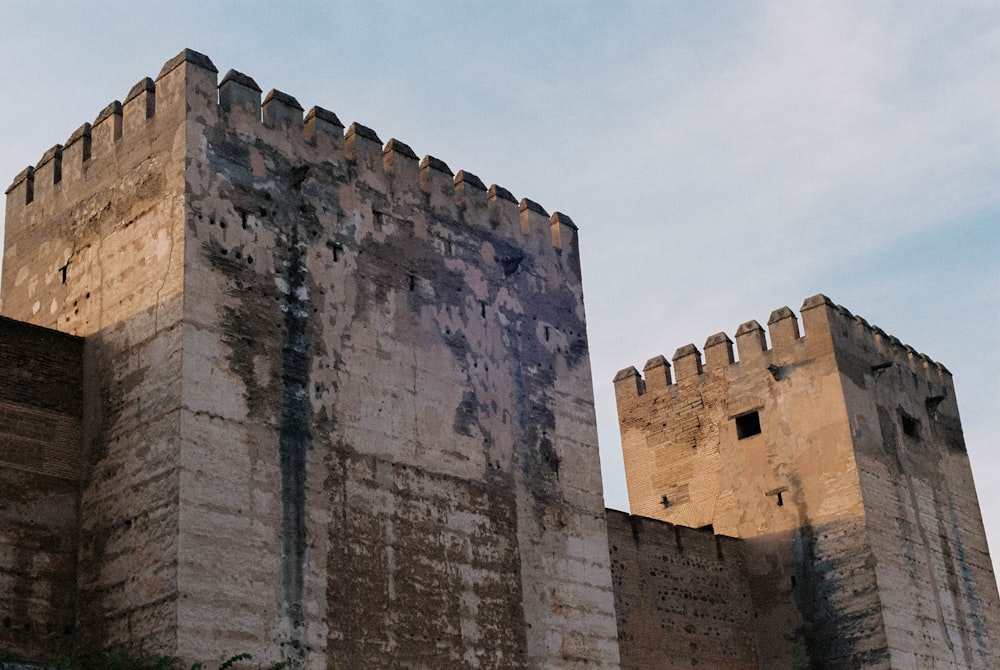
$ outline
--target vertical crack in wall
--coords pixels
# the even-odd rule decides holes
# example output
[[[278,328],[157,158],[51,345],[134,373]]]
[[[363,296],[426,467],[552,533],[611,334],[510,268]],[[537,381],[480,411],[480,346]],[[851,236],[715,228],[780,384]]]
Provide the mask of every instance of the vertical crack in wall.
[[[282,581],[285,616],[291,630],[291,645],[301,658],[304,653],[300,637],[303,633],[303,603],[306,538],[305,518],[306,454],[311,442],[308,389],[310,356],[307,335],[308,312],[306,308],[305,261],[303,250],[299,247],[298,230],[292,226],[287,265],[287,278],[286,301],[282,308],[284,312],[284,339],[282,349],[282,414],[279,432],[279,448],[282,512]]]

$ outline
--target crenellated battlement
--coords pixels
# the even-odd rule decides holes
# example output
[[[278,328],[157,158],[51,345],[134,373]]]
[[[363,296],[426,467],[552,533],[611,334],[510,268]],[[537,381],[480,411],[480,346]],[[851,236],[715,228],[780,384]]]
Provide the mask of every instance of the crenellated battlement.
[[[641,374],[635,367],[628,367],[618,372],[613,380],[619,399],[635,398],[652,391],[662,392],[678,385],[694,383],[707,376],[766,368],[776,377],[785,369],[816,355],[817,345],[832,344],[835,350],[863,358],[871,369],[877,371],[893,365],[901,367],[932,381],[950,383],[950,372],[943,366],[841,306],[834,303],[825,295],[819,294],[806,299],[800,308],[802,330],[794,312],[787,306],[771,311],[765,330],[755,319],[738,325],[732,340],[723,331],[707,337],[703,353],[692,342],[677,349],[669,362],[662,354],[647,361]]]
[[[19,173],[7,189],[8,205],[29,207],[60,189],[62,182],[83,179],[91,167],[127,152],[129,148],[150,142],[152,136],[165,132],[164,124],[183,125],[189,108],[187,96],[203,96],[208,114],[199,121],[237,131],[241,137],[278,146],[293,158],[317,163],[326,161],[351,167],[360,179],[392,193],[417,187],[423,193],[430,211],[447,220],[470,219],[464,214],[481,214],[499,232],[522,237],[522,244],[532,251],[573,248],[577,228],[567,216],[558,212],[551,215],[538,203],[527,198],[515,199],[506,188],[486,184],[466,169],[453,172],[444,161],[429,154],[419,158],[410,146],[394,137],[384,144],[375,130],[356,122],[345,127],[335,113],[314,105],[307,112],[294,96],[274,88],[262,97],[262,89],[252,77],[231,69],[218,81],[218,70],[209,57],[188,49],[166,62],[155,80],[147,76],[134,85],[122,101],[115,100],[99,112],[93,122],[83,124],[61,145],[54,145],[38,162]],[[193,85],[187,82],[185,94],[164,96],[162,90],[185,64],[195,69],[200,80]]]
[[[131,87],[123,101],[114,100],[99,112],[92,123],[85,123],[72,133],[65,142],[46,151],[34,166],[30,166],[17,175],[5,192],[8,199],[8,209],[13,203],[26,207],[39,200],[47,198],[65,182],[75,182],[84,178],[91,167],[119,156],[125,148],[149,142],[152,136],[164,129],[156,122],[168,117],[167,123],[182,124],[186,109],[184,95],[178,95],[179,84],[172,80],[182,64],[189,63],[212,74],[218,72],[208,57],[190,50],[185,50],[165,64],[155,80],[145,77]]]

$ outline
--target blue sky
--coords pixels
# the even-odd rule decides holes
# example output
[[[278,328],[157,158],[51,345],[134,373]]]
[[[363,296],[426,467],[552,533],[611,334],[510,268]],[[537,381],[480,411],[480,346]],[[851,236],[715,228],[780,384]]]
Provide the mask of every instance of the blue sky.
[[[318,104],[430,155],[571,216],[581,229],[585,288],[607,503],[627,508],[611,383],[615,371],[692,342],[700,347],[708,335],[754,318],[764,323],[771,310],[823,292],[953,371],[975,478],[995,558],[1000,546],[1000,456],[994,448],[1000,427],[1000,6],[995,3],[928,3],[432,2],[227,2],[89,3],[3,0],[0,4],[0,75],[6,94],[0,134],[0,173],[9,179],[146,75],[155,77],[162,63],[187,46],[209,55],[222,73],[231,67],[253,76],[265,91],[276,87],[297,97],[305,108]]]

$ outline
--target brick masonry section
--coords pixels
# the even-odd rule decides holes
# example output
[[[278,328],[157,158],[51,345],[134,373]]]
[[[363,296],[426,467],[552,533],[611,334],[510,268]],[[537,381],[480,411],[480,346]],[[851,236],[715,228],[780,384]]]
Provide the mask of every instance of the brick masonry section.
[[[737,539],[713,534],[710,530],[697,530],[664,522],[608,510],[608,529],[622,670],[644,670],[652,668],[725,668],[729,670],[753,670],[759,667],[755,643],[754,614],[748,579],[744,543]]]
[[[47,658],[70,651],[74,627],[75,570],[78,520],[77,509],[82,389],[83,339],[0,317],[0,595],[0,650],[26,656]]]

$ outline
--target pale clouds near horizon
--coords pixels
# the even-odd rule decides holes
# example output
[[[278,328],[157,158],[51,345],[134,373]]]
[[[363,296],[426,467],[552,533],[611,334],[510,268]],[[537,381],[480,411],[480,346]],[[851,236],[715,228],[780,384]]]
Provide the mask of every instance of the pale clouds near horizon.
[[[681,296],[662,291],[658,301],[646,298],[646,309],[659,304],[663,323],[690,315],[678,298],[688,297],[695,310],[717,310],[737,322],[745,317],[732,309],[741,304],[760,305],[759,297],[775,300],[803,299],[804,295],[782,293],[929,229],[961,225],[965,217],[995,208],[1000,150],[1000,35],[995,10],[990,21],[970,26],[939,12],[869,14],[862,5],[830,4],[802,12],[799,5],[773,4],[734,29],[728,40],[710,39],[711,49],[700,49],[691,41],[665,45],[639,69],[627,73],[610,95],[625,116],[618,127],[604,134],[600,153],[618,153],[618,167],[609,170],[605,161],[593,161],[590,186],[596,191],[615,175],[621,223],[603,229],[618,258],[626,260],[633,285],[678,286]]]
[[[824,6],[826,10],[803,15],[784,8],[768,10],[736,31],[730,42],[712,52],[692,51],[689,45],[663,47],[656,62],[620,81],[611,96],[628,112],[627,133],[616,133],[625,161],[633,164],[628,185],[638,192],[657,189],[663,198],[665,213],[693,224],[687,229],[708,243],[723,237],[771,243],[771,233],[794,232],[804,241],[827,245],[830,252],[863,250],[937,222],[948,210],[961,212],[991,197],[996,174],[985,169],[997,167],[1000,96],[1000,33],[996,29],[963,43],[940,45],[941,41],[961,39],[962,34],[937,35],[932,16],[915,26],[894,26],[893,32],[846,6]],[[809,221],[836,215],[868,224],[847,239],[832,227],[807,225]],[[934,58],[924,52],[936,44],[941,48]],[[595,185],[607,177],[599,173]]]
[[[375,129],[385,141],[394,136],[449,163],[573,217],[580,227],[591,351],[609,505],[626,506],[610,380],[615,371],[704,338],[753,318],[764,322],[771,310],[821,291],[952,369],[984,512],[1000,553],[1000,494],[983,485],[1000,476],[1000,458],[991,450],[1000,432],[1000,359],[995,337],[1000,321],[1000,188],[1000,6],[993,3],[477,3],[177,3],[168,11],[135,3],[125,11],[110,3],[0,4],[0,41],[10,50],[0,69],[9,96],[0,130],[0,173],[11,177],[144,76],[155,76],[160,64],[187,46],[208,54],[223,73],[232,67],[297,97],[305,108],[318,104]]]

